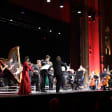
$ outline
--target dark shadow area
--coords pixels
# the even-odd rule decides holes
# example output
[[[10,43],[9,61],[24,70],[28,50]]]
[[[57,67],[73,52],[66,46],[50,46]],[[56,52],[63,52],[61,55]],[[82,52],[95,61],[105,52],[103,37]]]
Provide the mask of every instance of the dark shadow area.
[[[32,62],[35,62],[37,58],[38,59],[42,59],[47,54],[51,55],[53,61],[57,55],[58,55],[62,56],[64,61],[68,63],[69,63],[69,45],[70,29],[69,24],[65,23],[61,21],[55,20],[43,15],[35,13],[23,8],[15,6],[15,5],[7,3],[8,4],[5,3],[4,7],[1,8],[0,21],[0,30],[1,38],[0,36],[1,41],[0,46],[0,57],[8,58],[7,57],[8,53],[11,48],[16,46],[20,46],[20,48],[21,60],[23,61],[24,56],[30,56]]]
[[[13,108],[15,108],[19,111],[23,110],[24,109],[26,111],[30,110],[33,111],[38,111],[59,112],[69,112],[67,111],[74,112],[80,112],[84,111],[89,112],[102,112],[109,111],[110,108],[111,110],[112,101],[111,96],[112,98],[112,93],[111,91],[107,92],[108,91],[104,91],[100,92],[84,92],[61,94],[50,94],[39,95],[21,96],[5,98],[1,98],[0,101],[1,109],[5,107],[3,106],[7,106],[8,107],[4,109],[7,110],[7,109],[13,111],[12,107]]]

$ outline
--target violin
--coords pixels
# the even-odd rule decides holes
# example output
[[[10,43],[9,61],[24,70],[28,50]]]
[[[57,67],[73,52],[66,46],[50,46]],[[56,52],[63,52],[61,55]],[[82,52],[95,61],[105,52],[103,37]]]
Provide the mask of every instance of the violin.
[[[31,66],[34,64],[29,61],[28,64]]]

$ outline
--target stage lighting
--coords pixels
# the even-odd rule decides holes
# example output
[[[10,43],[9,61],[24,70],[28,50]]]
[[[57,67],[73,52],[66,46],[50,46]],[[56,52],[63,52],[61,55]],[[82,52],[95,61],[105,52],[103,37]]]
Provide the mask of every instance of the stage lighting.
[[[89,11],[88,16],[89,21],[95,21],[95,12],[90,12]]]
[[[14,20],[11,19],[8,21],[12,22]]]
[[[41,28],[42,27],[38,27],[39,31]]]
[[[63,8],[64,8],[63,0],[60,0],[60,6],[58,7]]]
[[[50,0],[46,0],[47,3],[50,3],[52,1]]]
[[[88,15],[88,18],[92,18],[92,16],[90,15]]]
[[[63,6],[61,3],[60,8],[64,8],[64,4]]]
[[[49,32],[51,33],[52,31],[50,28]]]
[[[61,35],[60,31],[59,33],[58,31],[58,35]]]
[[[77,11],[78,14],[82,14],[82,11],[80,10]]]

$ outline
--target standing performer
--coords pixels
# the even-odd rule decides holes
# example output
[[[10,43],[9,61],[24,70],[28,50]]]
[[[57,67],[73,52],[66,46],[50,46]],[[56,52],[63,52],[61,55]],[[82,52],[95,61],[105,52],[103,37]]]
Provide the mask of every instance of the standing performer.
[[[39,61],[38,59],[36,64],[33,64],[32,69],[38,72],[34,72],[32,77],[33,81],[32,80],[33,84],[37,85],[36,86],[36,91],[40,91],[40,85],[41,81],[40,76],[40,68],[38,64],[40,64],[40,59]]]
[[[17,94],[22,95],[27,95],[31,93],[31,84],[29,74],[29,70],[33,71],[35,70],[31,69],[31,67],[29,65],[29,57],[27,57],[29,56],[25,57],[25,60],[23,66],[22,78],[20,86],[19,93]]]
[[[41,75],[41,92],[46,92],[45,89],[45,85],[47,75],[48,77],[49,72],[48,72],[51,67],[51,64],[49,63],[50,61],[50,57],[51,56],[47,55],[45,56],[45,60],[42,61],[42,65],[40,73]]]
[[[55,63],[53,64],[54,68],[54,76],[55,76],[57,81],[56,84],[56,92],[59,92],[60,88],[62,84],[62,77],[63,73],[62,70],[62,66],[65,66],[66,71],[67,69],[66,64],[63,63],[60,56],[57,56],[56,59]]]

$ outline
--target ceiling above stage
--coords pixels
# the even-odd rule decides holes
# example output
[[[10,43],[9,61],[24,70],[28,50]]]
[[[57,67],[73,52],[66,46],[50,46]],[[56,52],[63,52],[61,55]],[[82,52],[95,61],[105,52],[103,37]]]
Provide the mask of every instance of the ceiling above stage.
[[[84,2],[88,0],[50,0],[52,2],[48,3],[46,2],[49,1],[49,0],[7,0],[15,4],[31,10],[36,12],[39,13],[46,15],[55,19],[63,21],[67,23],[70,23],[71,11],[83,9],[83,8],[87,6],[84,6]],[[63,4],[64,7],[62,8],[60,8],[60,4]]]
[[[46,0],[8,0],[11,2],[15,4],[23,7],[29,9],[38,13],[40,13],[53,18],[59,20],[69,23],[70,23],[70,1],[68,0],[63,0],[64,8],[60,8],[60,6],[59,8],[60,4],[59,0],[51,0],[51,3],[47,3]]]

